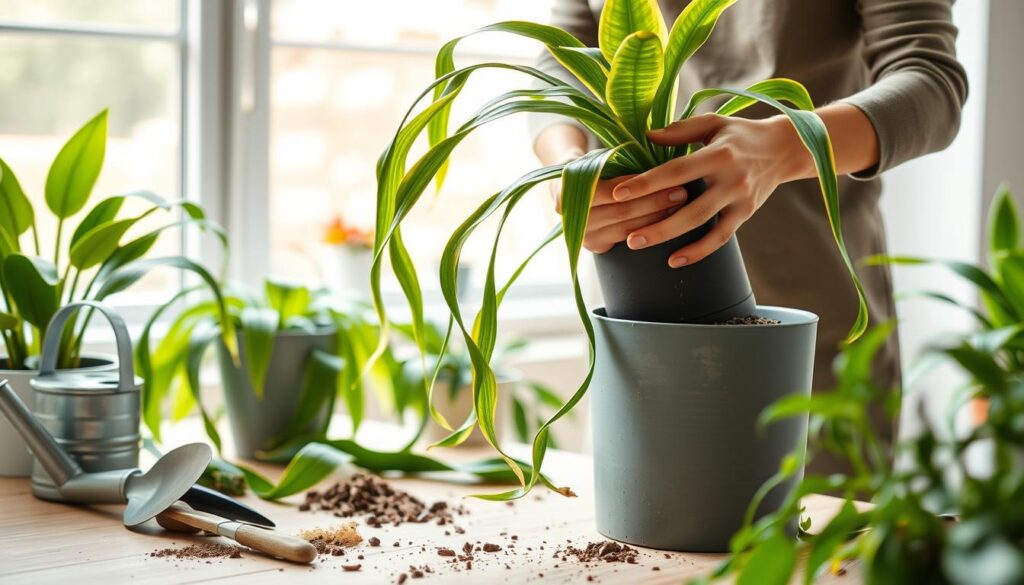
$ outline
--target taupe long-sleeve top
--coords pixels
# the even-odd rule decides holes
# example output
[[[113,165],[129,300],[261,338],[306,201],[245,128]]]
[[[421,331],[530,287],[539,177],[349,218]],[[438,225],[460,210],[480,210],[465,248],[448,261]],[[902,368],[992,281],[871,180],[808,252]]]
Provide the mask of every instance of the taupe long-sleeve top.
[[[905,161],[946,147],[958,131],[961,109],[967,94],[966,75],[955,54],[956,29],[951,21],[951,0],[741,0],[725,11],[707,43],[681,70],[679,100],[683,104],[694,91],[709,87],[744,87],[768,77],[789,77],[805,85],[818,106],[841,100],[862,109],[875,126],[880,145],[880,164],[855,175],[840,177],[841,209],[844,232],[852,259],[885,252],[885,233],[878,205],[880,190],[879,174]],[[820,315],[814,388],[828,388],[834,383],[830,364],[857,311],[855,292],[831,237],[816,180],[804,180],[783,185],[737,233],[758,303],[804,308]],[[572,33],[587,45],[597,46],[598,19],[604,0],[555,0],[553,24]],[[860,268],[872,319],[876,323],[895,318],[890,274],[886,268]],[[899,353],[895,335],[877,364],[877,381],[892,388],[899,383]],[[661,8],[669,28],[690,0],[660,0]],[[569,81],[573,78],[545,52],[539,62],[540,69]],[[529,120],[534,137],[550,124],[566,120],[540,114]],[[753,108],[745,114],[758,118],[774,114],[773,110]]]

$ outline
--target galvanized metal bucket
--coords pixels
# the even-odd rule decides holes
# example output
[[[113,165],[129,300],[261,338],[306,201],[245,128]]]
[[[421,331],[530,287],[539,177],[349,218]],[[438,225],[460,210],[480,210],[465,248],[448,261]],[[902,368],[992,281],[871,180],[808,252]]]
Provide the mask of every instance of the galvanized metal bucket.
[[[140,391],[143,381],[134,375],[131,343],[127,328],[122,318],[107,306],[94,302],[84,301],[67,305],[55,314],[46,331],[38,376],[30,382],[34,392],[34,415],[58,443],[87,473],[137,467],[141,442],[139,430],[140,416]],[[56,366],[62,332],[71,317],[84,308],[93,308],[108,320],[114,331],[118,361],[118,371],[95,371],[57,370]],[[63,501],[61,495],[37,459],[33,464],[31,483],[33,494],[41,499]]]

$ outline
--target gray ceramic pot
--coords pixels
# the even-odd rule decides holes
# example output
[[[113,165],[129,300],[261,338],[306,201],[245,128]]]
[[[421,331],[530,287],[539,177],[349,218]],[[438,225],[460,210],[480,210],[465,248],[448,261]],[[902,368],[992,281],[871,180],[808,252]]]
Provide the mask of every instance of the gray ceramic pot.
[[[32,471],[32,456],[20,435],[4,417],[0,416],[0,477],[29,477]],[[34,393],[29,382],[38,375],[38,370],[7,370],[7,357],[0,357],[0,380],[7,379],[15,393],[30,410],[34,408]],[[82,356],[80,371],[111,371],[117,369],[117,363],[113,355]]]
[[[218,344],[218,354],[224,395],[237,456],[253,459],[258,451],[275,447],[269,442],[284,432],[297,410],[311,354],[316,349],[331,353],[336,351],[337,336],[335,328],[324,328],[315,334],[298,331],[279,331],[276,336],[268,368],[262,399],[257,399],[248,372],[244,349],[245,338],[239,333],[239,352],[240,364],[236,366],[222,343]],[[321,412],[308,432],[314,425],[323,421],[331,413]]]
[[[755,314],[780,320],[780,325],[736,326],[636,322],[607,318],[601,308],[594,313],[597,340],[596,369],[591,391],[593,427],[597,529],[604,535],[624,542],[666,550],[727,552],[731,535],[741,526],[746,507],[759,487],[776,472],[783,457],[806,442],[807,418],[793,418],[758,431],[756,421],[765,406],[790,393],[810,393],[817,321],[815,314],[793,309],[758,307]],[[772,490],[761,509],[761,514],[776,509],[799,477]]]

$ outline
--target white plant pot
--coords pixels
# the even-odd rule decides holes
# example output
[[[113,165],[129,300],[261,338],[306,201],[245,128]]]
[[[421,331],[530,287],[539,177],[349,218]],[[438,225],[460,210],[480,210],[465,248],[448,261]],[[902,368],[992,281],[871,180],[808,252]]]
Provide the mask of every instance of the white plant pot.
[[[32,469],[32,456],[20,435],[5,417],[0,416],[0,477],[30,477]],[[34,406],[33,391],[29,382],[38,375],[38,370],[18,370],[0,369],[0,380],[6,379],[16,394],[31,411]],[[91,365],[79,369],[85,371],[99,371],[116,369],[117,365],[112,356],[94,355],[82,358],[83,362]],[[6,357],[0,357],[0,365],[6,365]]]
[[[466,384],[459,388],[453,400],[449,395],[448,386],[444,380],[439,380],[434,390],[434,406],[455,429],[462,423],[472,410],[473,401],[472,384]],[[496,436],[502,441],[509,440],[508,432],[510,428],[509,421],[511,402],[510,398],[521,378],[519,374],[499,374],[497,387],[498,395],[498,404],[495,425]],[[451,433],[431,419],[424,433],[424,439],[432,443],[444,438]],[[477,426],[463,445],[470,447],[486,446],[487,442]]]
[[[372,250],[368,248],[336,245],[323,245],[321,252],[321,267],[325,286],[338,293],[354,296],[358,298],[369,298],[371,294],[370,281],[370,275],[373,257]]]

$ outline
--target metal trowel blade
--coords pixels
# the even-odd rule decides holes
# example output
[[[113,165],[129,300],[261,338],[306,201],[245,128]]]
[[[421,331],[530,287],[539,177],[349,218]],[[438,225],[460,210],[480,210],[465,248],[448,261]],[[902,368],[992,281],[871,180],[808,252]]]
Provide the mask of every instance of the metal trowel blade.
[[[167,453],[157,461],[149,471],[129,477],[126,482],[124,493],[128,501],[124,513],[123,521],[126,526],[137,526],[156,516],[181,498],[195,483],[202,474],[212,458],[212,452],[208,444],[194,443],[179,447]]]

